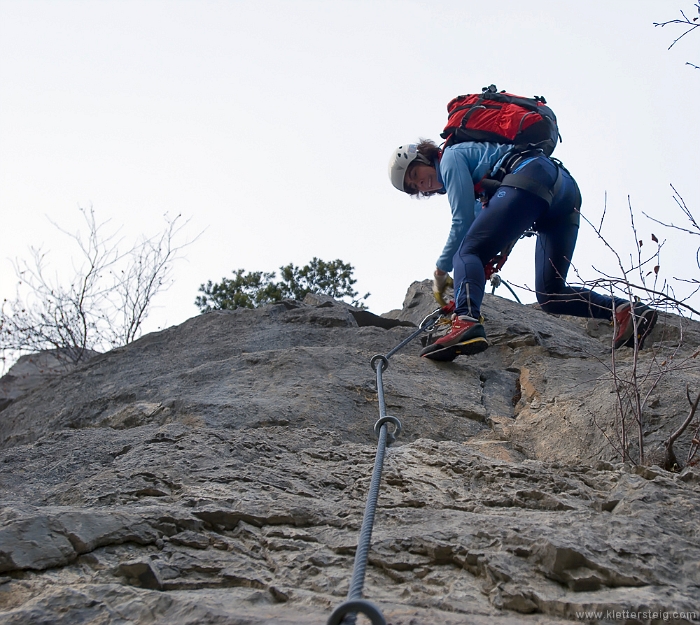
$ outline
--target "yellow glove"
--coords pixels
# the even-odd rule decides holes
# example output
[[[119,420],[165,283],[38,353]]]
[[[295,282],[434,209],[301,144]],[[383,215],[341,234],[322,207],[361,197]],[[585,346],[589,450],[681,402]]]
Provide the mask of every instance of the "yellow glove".
[[[438,273],[439,270],[436,269],[433,275],[433,294],[437,303],[441,306],[445,306],[447,303],[444,298],[445,288],[454,286],[453,280],[448,273]]]

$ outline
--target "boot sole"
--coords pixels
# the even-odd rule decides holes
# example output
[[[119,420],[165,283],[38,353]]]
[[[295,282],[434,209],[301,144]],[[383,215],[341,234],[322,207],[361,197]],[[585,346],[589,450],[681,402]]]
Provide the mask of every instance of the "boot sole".
[[[485,337],[477,337],[454,345],[445,347],[433,344],[423,350],[421,357],[437,361],[446,362],[453,361],[458,355],[474,355],[484,351],[490,346]],[[436,349],[429,349],[434,347]]]

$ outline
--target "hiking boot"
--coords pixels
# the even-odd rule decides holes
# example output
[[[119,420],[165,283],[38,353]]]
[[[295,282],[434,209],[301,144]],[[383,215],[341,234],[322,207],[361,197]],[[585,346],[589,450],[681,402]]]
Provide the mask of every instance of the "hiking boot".
[[[642,348],[645,340],[652,330],[658,318],[658,313],[651,308],[639,302],[632,307],[630,303],[627,302],[618,306],[615,311],[615,322],[617,329],[614,339],[614,348],[617,349],[623,346],[634,347],[634,323],[633,316],[636,317],[637,326],[638,346],[640,350]]]
[[[473,355],[484,351],[488,346],[486,335],[483,325],[477,320],[467,316],[460,316],[453,320],[450,331],[444,336],[422,350],[419,354],[423,357],[438,361],[452,361],[459,355]]]

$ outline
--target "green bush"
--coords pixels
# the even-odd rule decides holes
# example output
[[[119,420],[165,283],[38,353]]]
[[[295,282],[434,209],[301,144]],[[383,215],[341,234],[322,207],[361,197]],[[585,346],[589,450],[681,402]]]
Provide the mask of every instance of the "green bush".
[[[202,312],[225,309],[232,310],[238,308],[253,308],[285,299],[303,300],[307,293],[325,294],[337,299],[349,298],[352,305],[365,308],[362,302],[371,294],[367,293],[361,299],[353,288],[356,281],[353,277],[354,266],[337,259],[328,263],[315,257],[306,265],[300,268],[291,263],[280,268],[280,281],[276,281],[276,272],[247,272],[243,269],[234,270],[232,278],[222,278],[221,282],[215,283],[211,281],[201,285],[199,291],[204,294],[196,297],[195,304]]]

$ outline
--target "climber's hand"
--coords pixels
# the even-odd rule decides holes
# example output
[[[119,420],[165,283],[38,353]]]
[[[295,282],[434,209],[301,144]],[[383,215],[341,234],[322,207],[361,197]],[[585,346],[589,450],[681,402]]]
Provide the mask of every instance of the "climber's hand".
[[[447,303],[444,298],[444,292],[447,287],[453,287],[454,284],[452,279],[448,273],[436,268],[433,275],[433,292],[435,299],[440,306],[445,306]]]

